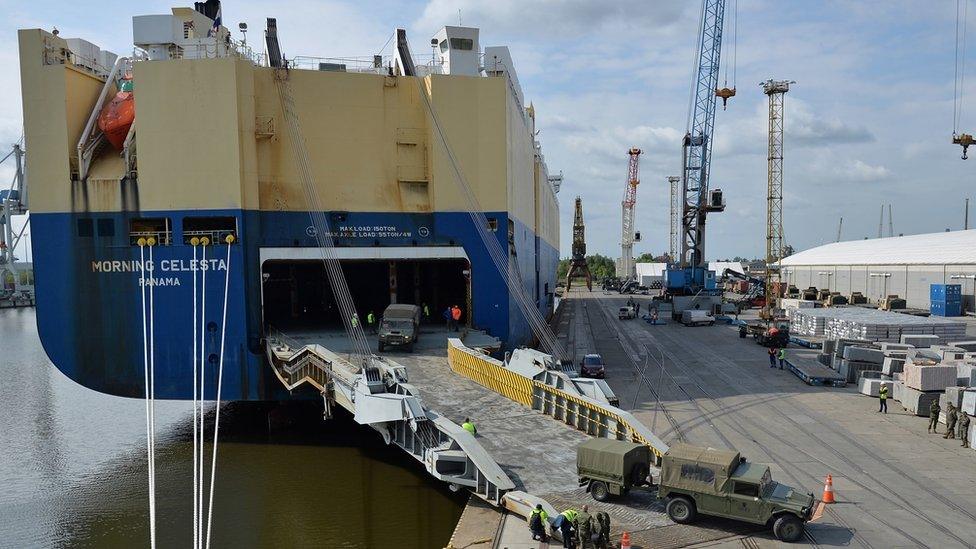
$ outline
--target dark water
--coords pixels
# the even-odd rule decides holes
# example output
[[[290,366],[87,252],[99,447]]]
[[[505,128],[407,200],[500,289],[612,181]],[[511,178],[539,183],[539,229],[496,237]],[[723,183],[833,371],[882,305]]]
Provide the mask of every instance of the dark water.
[[[358,427],[347,415],[323,423],[315,401],[284,406],[247,404],[230,405],[222,409],[213,523],[212,547],[445,547],[465,501],[428,478],[420,465],[394,447],[387,447],[372,429]],[[148,545],[148,512],[144,401],[97,394],[68,380],[48,362],[36,334],[33,309],[0,310],[0,547],[136,547]],[[185,547],[192,544],[192,449],[190,403],[162,402],[157,404],[157,530],[159,547]]]

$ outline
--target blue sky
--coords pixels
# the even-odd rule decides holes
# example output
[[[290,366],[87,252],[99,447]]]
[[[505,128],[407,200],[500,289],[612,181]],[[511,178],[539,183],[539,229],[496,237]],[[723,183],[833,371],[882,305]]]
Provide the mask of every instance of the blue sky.
[[[724,189],[728,210],[708,218],[707,257],[762,256],[765,247],[766,101],[758,83],[768,78],[796,80],[786,99],[785,240],[800,250],[834,240],[839,217],[844,216],[844,239],[875,237],[881,203],[892,205],[896,235],[962,228],[964,199],[975,195],[976,158],[963,163],[958,146],[951,146],[955,1],[799,1],[741,0],[738,12],[737,96],[717,114],[711,186]],[[360,56],[377,53],[396,26],[406,26],[415,53],[426,52],[430,37],[443,25],[461,23],[480,27],[482,46],[510,45],[525,95],[536,107],[540,136],[551,171],[565,173],[562,191],[562,253],[569,253],[573,197],[583,195],[589,251],[618,256],[621,200],[626,176],[627,151],[632,145],[643,149],[636,225],[645,237],[635,253],[666,251],[668,243],[668,193],[666,177],[680,170],[680,138],[684,134],[700,3],[680,0],[620,0],[609,2],[576,0],[278,1],[224,1],[224,25],[235,30],[239,21],[247,22],[257,43],[266,16],[277,16],[285,55]],[[131,15],[166,12],[174,3],[157,1],[2,2],[5,28],[0,33],[0,69],[8,78],[0,93],[0,144],[18,140],[22,126],[16,40],[16,28],[58,26],[63,36],[81,37],[119,53],[131,50]],[[969,70],[961,129],[976,131],[976,72]],[[969,42],[970,65],[976,64],[976,35]],[[970,22],[976,31],[976,2],[970,1]]]

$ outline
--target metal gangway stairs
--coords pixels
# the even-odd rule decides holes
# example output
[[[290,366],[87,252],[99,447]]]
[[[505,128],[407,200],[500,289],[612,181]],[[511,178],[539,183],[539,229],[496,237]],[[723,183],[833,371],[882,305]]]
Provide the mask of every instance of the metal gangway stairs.
[[[368,426],[379,432],[387,444],[395,444],[423,465],[429,474],[446,483],[455,491],[464,487],[493,505],[501,505],[503,496],[515,489],[514,483],[473,436],[456,424],[424,406],[416,388],[408,383],[406,368],[383,357],[371,356],[367,366],[361,368],[334,352],[318,344],[302,345],[289,340],[284,334],[275,332],[266,339],[266,357],[276,376],[289,391],[305,386],[313,387],[323,398],[326,418],[330,417],[336,404],[351,412],[357,423]]]

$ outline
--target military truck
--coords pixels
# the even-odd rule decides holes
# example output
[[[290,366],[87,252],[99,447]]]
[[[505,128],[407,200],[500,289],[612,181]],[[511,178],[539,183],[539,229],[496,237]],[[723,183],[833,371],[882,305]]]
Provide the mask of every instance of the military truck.
[[[612,496],[625,495],[631,488],[650,485],[649,468],[651,461],[650,449],[646,446],[630,442],[599,438],[595,438],[586,441],[577,448],[577,466],[580,485],[586,488],[597,501],[607,501]]]
[[[378,351],[383,352],[388,346],[403,347],[407,352],[412,352],[414,343],[418,340],[421,311],[420,306],[409,304],[390,304],[383,313],[378,332],[379,338]]]
[[[804,534],[804,526],[813,516],[815,499],[812,493],[801,494],[795,489],[772,480],[768,466],[749,462],[736,451],[701,447],[680,443],[670,447],[661,460],[660,478],[657,487],[657,497],[665,501],[667,513],[673,521],[683,524],[693,522],[699,514],[716,516],[770,526],[778,539],[788,542],[797,541]],[[604,439],[593,439],[579,446],[577,460],[579,480],[598,501],[604,501],[611,495],[624,495],[632,488],[650,485],[649,468],[651,457],[648,448],[638,449],[641,445],[629,442]]]

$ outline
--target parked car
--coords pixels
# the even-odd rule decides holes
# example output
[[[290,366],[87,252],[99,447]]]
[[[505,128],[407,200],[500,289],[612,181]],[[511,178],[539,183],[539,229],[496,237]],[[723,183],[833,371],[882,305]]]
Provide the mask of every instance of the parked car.
[[[627,319],[634,319],[636,316],[635,308],[631,306],[625,306],[619,308],[618,313],[618,319],[622,320]]]
[[[586,354],[580,364],[581,377],[599,378],[601,379],[605,378],[605,366],[601,354]]]

